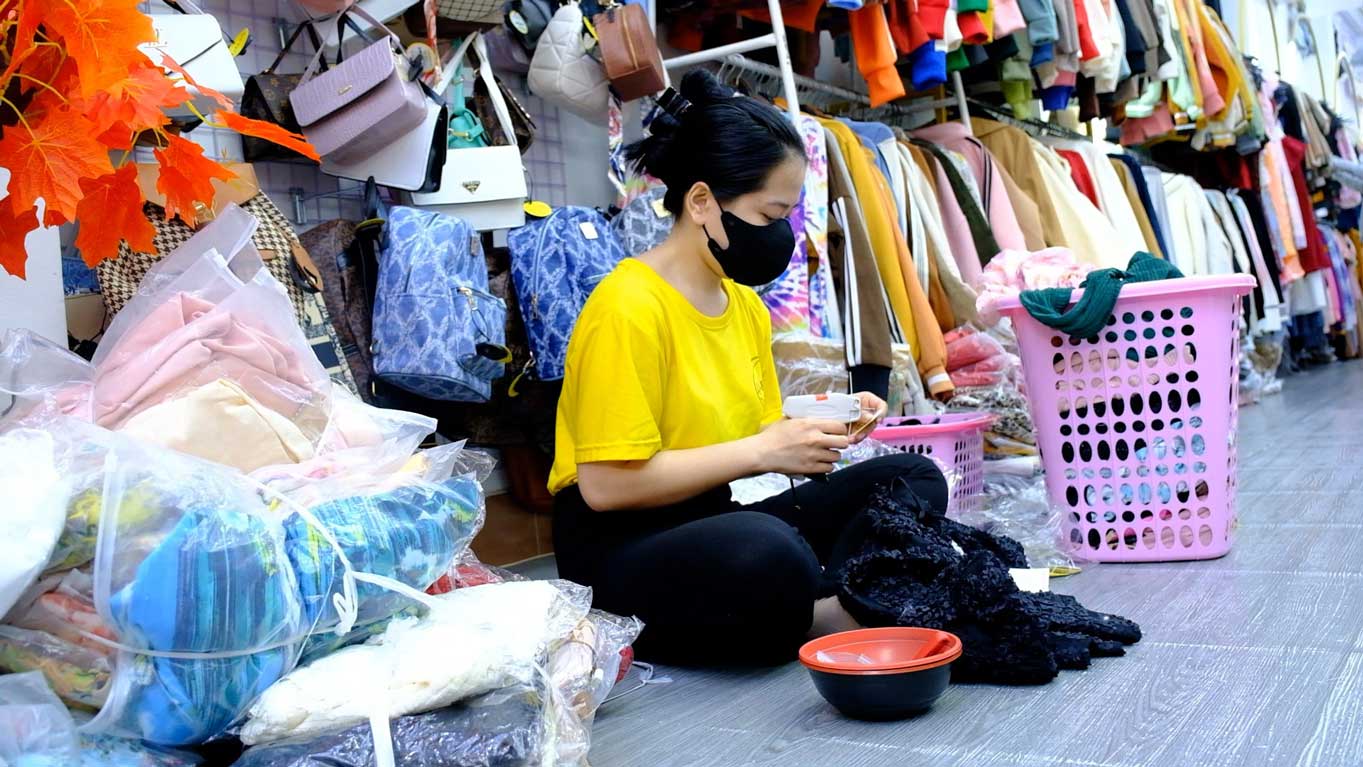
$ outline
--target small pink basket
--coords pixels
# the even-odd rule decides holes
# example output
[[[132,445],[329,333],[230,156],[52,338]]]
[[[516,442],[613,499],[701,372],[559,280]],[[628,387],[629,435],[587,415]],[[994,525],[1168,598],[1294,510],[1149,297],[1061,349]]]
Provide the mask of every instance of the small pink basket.
[[[1001,303],[1000,309],[1012,319],[1019,346],[1051,504],[1062,511],[1062,533],[1072,554],[1094,562],[1173,561],[1217,558],[1230,551],[1236,524],[1236,457],[1234,438],[1237,421],[1240,301],[1255,285],[1252,276],[1235,275],[1137,283],[1123,287],[1111,317],[1096,337],[1074,339],[1033,319],[1015,298]]]
[[[984,488],[984,465],[983,434],[994,418],[986,413],[965,413],[930,416],[915,416],[885,419],[870,437],[902,452],[923,455],[937,460],[945,471],[956,473],[957,479],[949,498],[948,514],[977,511]]]

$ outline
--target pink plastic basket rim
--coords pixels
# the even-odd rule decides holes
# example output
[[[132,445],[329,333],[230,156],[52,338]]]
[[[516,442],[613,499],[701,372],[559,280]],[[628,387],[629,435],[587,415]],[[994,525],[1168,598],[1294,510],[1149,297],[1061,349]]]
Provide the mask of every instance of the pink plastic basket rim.
[[[1236,274],[1232,275],[1201,276],[1130,284],[1123,287],[1118,299],[1160,297],[1214,291],[1228,291],[1243,296],[1252,290],[1256,283],[1253,276]],[[999,300],[997,307],[1000,311],[1011,314],[1024,311],[1019,297],[1006,297]],[[1085,291],[1075,288],[1071,298],[1071,304],[1076,303]]]
[[[935,435],[941,435],[983,430],[993,421],[994,415],[987,413],[960,413],[934,416],[910,416],[885,419],[880,426],[869,436],[881,441],[910,438],[920,438]]]

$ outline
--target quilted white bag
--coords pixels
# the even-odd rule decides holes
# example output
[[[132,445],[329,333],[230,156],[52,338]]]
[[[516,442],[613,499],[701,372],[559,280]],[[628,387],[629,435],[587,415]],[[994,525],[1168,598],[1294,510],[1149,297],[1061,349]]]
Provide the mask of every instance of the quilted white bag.
[[[591,56],[584,42],[585,28],[583,14],[577,1],[567,3],[557,10],[537,43],[528,74],[528,84],[531,92],[548,102],[591,120],[600,121],[606,114],[609,95],[609,83],[602,65]]]

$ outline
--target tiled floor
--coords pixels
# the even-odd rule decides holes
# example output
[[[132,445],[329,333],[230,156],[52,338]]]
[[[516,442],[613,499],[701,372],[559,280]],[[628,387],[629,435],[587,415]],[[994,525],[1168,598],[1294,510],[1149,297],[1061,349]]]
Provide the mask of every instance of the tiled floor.
[[[1363,391],[1363,363],[1342,363],[1288,380],[1284,393],[1242,411],[1240,431],[1241,530],[1231,555],[1213,562],[1096,567],[1055,585],[1096,609],[1127,615],[1141,623],[1146,637],[1123,658],[1098,661],[1088,672],[1067,672],[1045,687],[953,686],[928,715],[904,723],[866,724],[843,719],[819,698],[800,666],[732,673],[666,670],[675,681],[625,697],[602,710],[594,730],[594,767],[874,766],[983,767],[1199,767],[1271,765],[1358,767],[1363,764]]]

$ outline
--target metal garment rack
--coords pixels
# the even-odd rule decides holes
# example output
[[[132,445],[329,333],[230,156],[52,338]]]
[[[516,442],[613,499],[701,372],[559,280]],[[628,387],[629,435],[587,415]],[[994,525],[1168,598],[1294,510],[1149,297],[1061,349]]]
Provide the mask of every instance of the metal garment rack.
[[[799,108],[795,77],[792,67],[782,12],[779,0],[767,0],[768,9],[771,19],[772,32],[754,38],[667,59],[663,62],[666,69],[675,69],[707,62],[724,60],[731,55],[775,47],[777,52],[778,68],[783,86],[783,93],[788,112],[793,120],[798,122]],[[658,0],[653,0],[648,3],[650,24],[657,33],[656,7]]]

